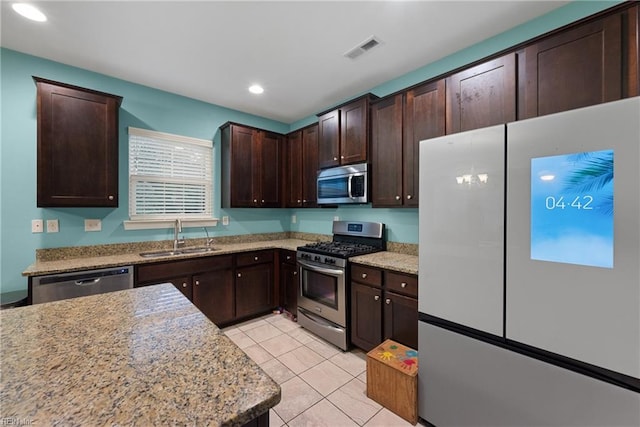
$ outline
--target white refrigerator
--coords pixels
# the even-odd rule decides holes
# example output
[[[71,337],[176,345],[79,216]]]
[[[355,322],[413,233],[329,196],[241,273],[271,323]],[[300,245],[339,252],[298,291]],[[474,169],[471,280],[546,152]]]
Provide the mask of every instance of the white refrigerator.
[[[420,142],[419,349],[419,417],[436,426],[640,426],[640,97],[428,140]]]

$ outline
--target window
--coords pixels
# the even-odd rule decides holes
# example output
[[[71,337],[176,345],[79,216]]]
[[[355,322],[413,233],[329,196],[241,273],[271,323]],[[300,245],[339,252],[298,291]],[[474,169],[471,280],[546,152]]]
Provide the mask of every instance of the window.
[[[193,138],[129,127],[129,216],[131,221],[173,219],[177,218],[190,219],[212,219],[212,168],[212,142]]]

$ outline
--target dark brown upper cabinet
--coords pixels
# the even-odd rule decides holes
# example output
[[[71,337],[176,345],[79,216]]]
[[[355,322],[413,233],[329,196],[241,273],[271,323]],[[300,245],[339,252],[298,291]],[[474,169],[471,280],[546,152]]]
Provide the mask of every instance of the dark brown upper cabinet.
[[[34,76],[37,88],[37,207],[118,207],[118,111],[122,101],[122,97],[40,78]]]
[[[519,72],[522,92],[519,118],[524,119],[588,106],[611,101],[638,94],[637,35],[638,19],[637,14],[638,6],[635,7],[559,33],[528,46],[524,50]]]
[[[222,204],[223,208],[236,207],[282,207],[281,174],[281,147],[283,143],[283,135],[234,123],[227,123],[221,127],[222,133]]]
[[[286,207],[317,207],[316,181],[318,166],[318,124],[314,124],[305,128],[293,132],[287,136],[287,143],[285,169],[285,183]]]
[[[319,169],[341,165],[364,162],[368,161],[369,129],[369,109],[370,101],[377,98],[370,93],[331,110],[318,114],[319,136]]]
[[[419,202],[418,195],[419,167],[419,141],[444,135],[445,131],[445,84],[444,79],[419,86],[407,91],[373,103],[371,110],[371,145],[372,203],[374,207],[417,207]]]
[[[446,84],[447,102],[447,111],[446,130],[447,134],[470,130],[510,122],[516,120],[516,56],[514,52],[504,56],[494,59],[459,72],[447,78]]]

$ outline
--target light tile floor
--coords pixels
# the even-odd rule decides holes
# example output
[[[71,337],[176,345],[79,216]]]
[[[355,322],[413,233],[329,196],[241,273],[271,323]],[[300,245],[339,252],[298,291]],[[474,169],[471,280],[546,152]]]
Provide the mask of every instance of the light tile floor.
[[[281,402],[270,411],[270,427],[291,426],[333,427],[362,426],[406,427],[412,425],[366,396],[366,353],[358,349],[344,352],[304,329],[284,315],[272,314],[227,328],[222,330],[276,381],[281,385]]]

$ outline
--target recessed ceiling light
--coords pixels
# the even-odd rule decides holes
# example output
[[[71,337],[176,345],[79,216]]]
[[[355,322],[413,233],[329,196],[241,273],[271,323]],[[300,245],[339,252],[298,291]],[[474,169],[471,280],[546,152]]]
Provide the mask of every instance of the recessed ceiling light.
[[[48,19],[40,10],[33,6],[29,4],[23,3],[15,3],[11,6],[17,13],[31,20],[39,22],[44,22]]]
[[[252,93],[255,94],[262,94],[264,91],[263,87],[259,86],[261,85],[253,84],[255,85],[250,86],[248,90]]]

